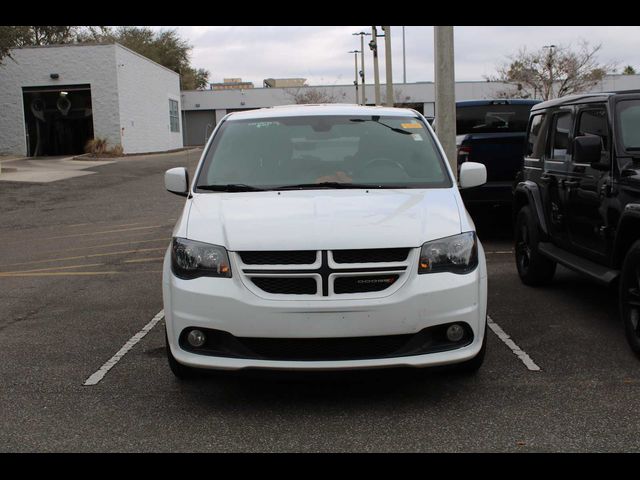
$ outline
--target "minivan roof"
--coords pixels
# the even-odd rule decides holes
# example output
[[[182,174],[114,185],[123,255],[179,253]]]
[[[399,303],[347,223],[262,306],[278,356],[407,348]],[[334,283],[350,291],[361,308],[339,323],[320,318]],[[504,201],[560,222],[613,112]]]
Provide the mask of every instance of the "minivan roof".
[[[247,120],[280,117],[339,115],[379,115],[384,116],[417,117],[417,112],[411,109],[376,106],[363,106],[351,104],[315,104],[313,105],[287,105],[270,107],[231,113],[228,120]]]

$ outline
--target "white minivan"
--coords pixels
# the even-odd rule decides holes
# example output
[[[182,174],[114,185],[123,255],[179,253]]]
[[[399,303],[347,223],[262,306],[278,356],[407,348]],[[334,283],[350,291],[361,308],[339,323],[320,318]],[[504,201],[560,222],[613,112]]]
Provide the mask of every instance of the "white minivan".
[[[487,274],[484,252],[441,146],[425,117],[411,109],[346,105],[297,105],[231,113],[218,124],[205,148],[191,185],[184,167],[165,172],[165,188],[187,199],[164,260],[163,293],[168,359],[173,373],[180,378],[190,377],[201,369],[251,369],[326,370],[457,364],[462,370],[476,371],[482,363],[486,348]],[[486,182],[485,166],[468,162],[461,165],[459,188],[473,187]]]

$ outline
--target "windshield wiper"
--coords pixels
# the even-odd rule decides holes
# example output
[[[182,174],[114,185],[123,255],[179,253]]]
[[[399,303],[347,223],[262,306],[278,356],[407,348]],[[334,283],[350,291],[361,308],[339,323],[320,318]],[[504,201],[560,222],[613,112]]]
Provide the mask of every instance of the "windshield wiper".
[[[265,189],[249,185],[243,184],[223,184],[219,185],[197,185],[196,188],[204,190],[216,191],[225,192],[236,192],[259,191],[264,191]]]
[[[381,122],[377,116],[374,116],[371,120],[365,119],[350,119],[351,122],[365,122],[369,121],[377,123],[395,132],[400,133],[406,135],[412,135],[412,132],[394,127],[385,123]]]
[[[308,189],[326,188],[331,189],[371,189],[394,188],[399,188],[397,187],[393,187],[377,184],[367,184],[335,182],[321,182],[319,183],[311,183],[290,185],[286,185],[278,187],[274,187],[273,190],[285,190]]]

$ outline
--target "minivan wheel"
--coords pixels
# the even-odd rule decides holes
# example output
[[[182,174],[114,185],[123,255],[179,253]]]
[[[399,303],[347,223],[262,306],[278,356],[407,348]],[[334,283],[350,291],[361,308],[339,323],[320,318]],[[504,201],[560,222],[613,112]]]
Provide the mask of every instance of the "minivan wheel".
[[[189,367],[179,363],[172,354],[171,351],[166,330],[165,331],[165,340],[167,357],[170,368],[172,372],[178,379],[185,380],[189,379],[196,378],[202,375],[202,371],[193,367]]]
[[[640,358],[640,240],[634,243],[628,252],[624,260],[620,282],[620,314],[624,327],[627,340],[633,352]]]
[[[529,207],[525,206],[519,211],[516,219],[515,236],[515,256],[518,273],[522,282],[527,285],[534,286],[538,286],[548,284],[553,278],[556,268],[556,263],[544,256],[538,251],[539,235],[539,231]]]

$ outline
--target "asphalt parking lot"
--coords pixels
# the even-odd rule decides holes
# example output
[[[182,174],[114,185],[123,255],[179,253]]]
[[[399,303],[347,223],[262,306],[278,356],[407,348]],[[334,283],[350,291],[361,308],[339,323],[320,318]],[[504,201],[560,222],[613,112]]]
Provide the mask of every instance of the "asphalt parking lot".
[[[386,370],[362,373],[213,375],[188,382],[176,381],[165,359],[161,286],[162,257],[184,200],[163,190],[163,172],[173,166],[185,166],[193,173],[199,151],[127,158],[88,169],[96,173],[45,183],[0,181],[0,383],[0,451],[5,452],[636,452],[640,451],[640,363],[628,348],[618,319],[615,292],[601,288],[560,267],[552,286],[534,289],[520,284],[513,259],[508,211],[472,212],[487,255],[489,275],[489,315],[493,321],[485,364],[477,375],[468,377],[445,371]],[[96,383],[84,385],[101,368],[104,375]]]

